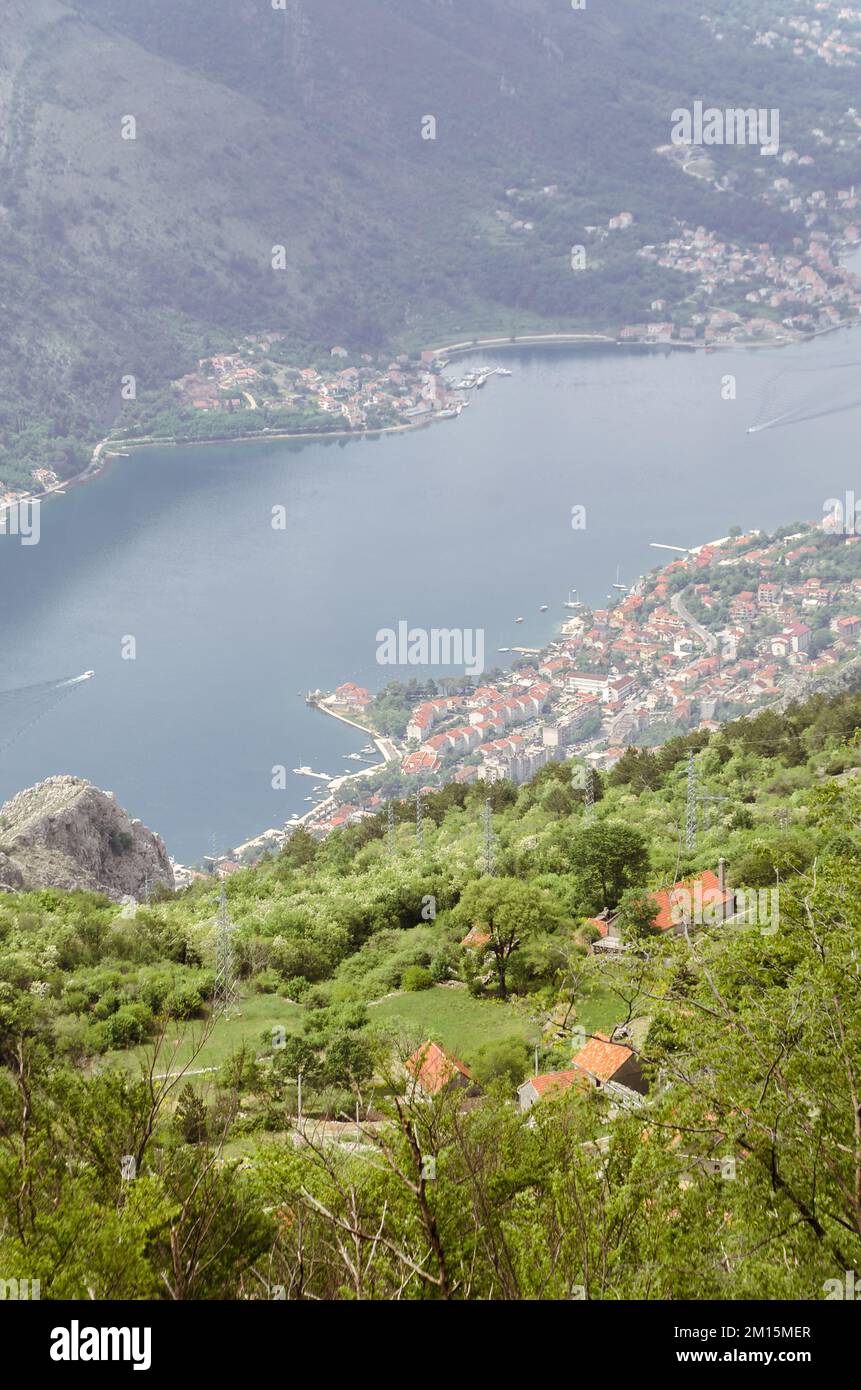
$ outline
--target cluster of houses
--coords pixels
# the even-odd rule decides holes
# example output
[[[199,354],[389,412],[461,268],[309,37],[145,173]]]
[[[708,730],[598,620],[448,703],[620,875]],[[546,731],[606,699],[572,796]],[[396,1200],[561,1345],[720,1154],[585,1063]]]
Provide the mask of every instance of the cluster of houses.
[[[608,1034],[597,1032],[581,1041],[566,1069],[534,1074],[516,1088],[519,1107],[524,1113],[543,1100],[556,1098],[573,1088],[603,1091],[618,1110],[640,1109],[649,1090],[628,1027],[621,1027]],[[654,908],[653,929],[660,934],[680,934],[708,923],[724,923],[739,919],[739,907],[744,908],[743,897],[727,887],[725,862],[721,859],[717,872],[707,871],[650,895]],[[414,1051],[405,1063],[410,1095],[429,1099],[454,1090],[475,1097],[481,1092],[466,1063],[430,1039]],[[605,912],[590,921],[597,935],[592,950],[606,955],[619,954],[629,948],[621,933],[619,912]],[[460,945],[480,951],[491,941],[488,932],[475,926]]]
[[[680,324],[666,318],[646,323],[624,325],[619,335],[621,342],[686,343],[692,346],[727,346],[756,340],[782,342],[857,319],[861,305],[861,278],[834,259],[837,245],[861,243],[861,220],[856,220],[858,200],[854,189],[839,191],[832,199],[822,190],[803,196],[794,193],[788,178],[776,178],[771,191],[775,202],[794,212],[808,210],[811,216],[839,213],[839,234],[813,230],[792,255],[774,252],[768,244],[746,247],[727,241],[703,226],[681,225],[677,234],[661,245],[644,245],[637,254],[661,267],[697,277],[703,306]],[[723,295],[743,300],[751,307],[743,313],[707,302]],[[656,299],[650,307],[657,317],[667,311],[666,301]],[[666,151],[679,158],[679,146],[666,146]],[[785,151],[781,158],[791,157],[795,151]]]
[[[37,494],[57,485],[60,480],[55,470],[45,466],[32,468],[30,475],[33,483],[32,488],[23,487],[13,488],[0,479],[0,508],[13,506],[23,498],[30,497],[33,493]]]
[[[774,27],[756,32],[753,41],[754,45],[789,52],[794,57],[808,61],[813,55],[832,67],[855,67],[861,60],[861,9],[844,4],[839,0],[816,0],[814,11],[809,18],[799,15],[785,14],[774,20]]]
[[[476,754],[480,760],[470,763],[471,772],[457,780],[527,780],[543,763],[544,759],[537,760],[528,740],[521,734],[507,733],[512,726],[525,725],[537,721],[545,707],[552,688],[548,683],[535,682],[530,673],[505,690],[485,685],[465,696],[453,696],[424,702],[416,708],[406,729],[407,741],[420,746],[406,754],[400,768],[406,774],[439,772],[444,758],[458,754]],[[446,727],[434,735],[433,728],[444,720]]]
[[[627,1109],[641,1108],[648,1090],[636,1053],[632,1047],[605,1034],[597,1032],[575,1052],[568,1069],[533,1075],[516,1089],[519,1109],[525,1113],[543,1099],[557,1098],[573,1087],[604,1091],[617,1107]],[[455,1091],[471,1096],[479,1096],[480,1090],[465,1062],[429,1039],[413,1052],[405,1064],[408,1080],[408,1093],[414,1098],[428,1100]]]
[[[351,354],[339,344],[330,349],[331,366],[288,367],[269,355],[283,334],[246,336],[237,350],[200,360],[196,370],[175,383],[181,407],[198,411],[236,410],[241,408],[315,411],[335,418],[352,430],[389,423],[419,423],[436,415],[458,412],[462,405],[434,366],[432,352],[417,362],[404,355],[388,362],[363,353],[344,366]]]

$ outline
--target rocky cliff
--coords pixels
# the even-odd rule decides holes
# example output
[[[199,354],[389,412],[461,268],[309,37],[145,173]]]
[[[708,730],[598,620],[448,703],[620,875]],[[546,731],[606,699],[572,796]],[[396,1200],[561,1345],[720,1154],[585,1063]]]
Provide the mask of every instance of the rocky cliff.
[[[159,883],[173,889],[173,874],[162,839],[126,813],[111,794],[80,778],[57,775],[21,792],[0,808],[0,892],[43,887],[100,891],[117,900],[127,895],[142,897],[147,881],[151,890]]]

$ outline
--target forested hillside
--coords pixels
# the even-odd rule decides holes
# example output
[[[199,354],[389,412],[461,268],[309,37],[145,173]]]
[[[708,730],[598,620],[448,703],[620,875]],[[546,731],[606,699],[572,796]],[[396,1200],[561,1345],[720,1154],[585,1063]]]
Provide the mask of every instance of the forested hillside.
[[[237,994],[224,1011],[212,1010],[219,890],[210,881],[139,907],[54,890],[0,898],[0,1267],[41,1280],[42,1297],[255,1298],[795,1298],[813,1300],[861,1259],[859,1100],[861,873],[861,696],[849,694],[676,739],[657,751],[631,749],[599,786],[592,811],[570,763],[550,765],[528,786],[493,786],[489,846],[483,790],[453,786],[427,799],[422,846],[404,805],[391,837],[382,816],[317,841],[297,832],[279,855],[225,882]],[[630,1052],[643,1078],[638,1090],[579,1084],[548,1093],[525,1115],[515,1102],[532,1072],[570,1077],[584,1043],[606,1039]],[[708,874],[724,859],[727,882],[753,909],[731,918],[694,920],[676,932],[655,918],[654,893]],[[469,1072],[469,1087],[422,1095],[410,1083],[410,1055],[435,1040]],[[686,806],[690,755],[703,801],[692,846]],[[618,910],[623,950],[600,952],[601,925]]]
[[[656,295],[673,297],[680,277],[635,255],[641,244],[670,234],[677,218],[756,242],[788,246],[801,221],[737,191],[721,194],[653,153],[668,137],[672,109],[703,94],[720,103],[781,106],[784,139],[803,134],[852,100],[851,73],[807,68],[752,44],[741,22],[717,42],[694,0],[604,0],[579,13],[558,0],[350,0],[292,0],[280,11],[267,0],[147,0],[5,0],[0,51],[0,269],[4,331],[0,354],[0,480],[21,483],[36,463],[74,472],[94,439],[122,412],[121,378],[132,375],[142,399],[242,332],[281,330],[298,346],[374,349],[422,345],[440,335],[541,326],[608,327],[643,315]],[[635,229],[618,234],[584,275],[571,273],[571,248],[588,224],[602,225],[624,209],[635,215]],[[859,177],[836,148],[810,176],[825,182]],[[285,247],[285,269],[272,270],[272,246]],[[421,138],[426,116],[436,119],[435,139]]]

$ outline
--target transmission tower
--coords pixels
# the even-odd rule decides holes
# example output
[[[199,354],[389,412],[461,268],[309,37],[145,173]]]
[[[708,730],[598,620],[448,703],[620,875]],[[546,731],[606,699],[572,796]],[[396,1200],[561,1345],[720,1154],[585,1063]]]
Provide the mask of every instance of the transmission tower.
[[[485,872],[489,875],[493,875],[495,870],[494,861],[494,852],[495,844],[492,823],[492,800],[488,797],[485,802],[484,813],[485,866]]]
[[[696,772],[693,751],[689,757],[687,776],[686,838],[686,847],[689,851],[696,847],[697,828],[697,789]]]
[[[595,804],[595,796],[594,773],[591,768],[587,768],[585,775],[584,798],[584,819],[587,824],[593,819]]]
[[[419,851],[423,851],[424,845],[423,808],[421,789],[417,789],[415,797],[416,811],[416,843]]]
[[[390,856],[394,856],[396,848],[395,837],[395,822],[393,804],[390,799],[387,808],[387,851]]]
[[[213,998],[213,1012],[218,1014],[224,1011],[234,1002],[236,995],[235,969],[232,946],[232,941],[235,927],[230,917],[227,905],[225,882],[222,877],[220,888],[218,913],[216,920],[215,959],[215,982]]]

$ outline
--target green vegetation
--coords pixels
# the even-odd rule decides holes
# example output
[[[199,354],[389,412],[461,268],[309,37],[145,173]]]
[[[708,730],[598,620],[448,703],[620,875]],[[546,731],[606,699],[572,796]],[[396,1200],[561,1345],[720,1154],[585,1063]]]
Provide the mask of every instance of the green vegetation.
[[[450,787],[428,801],[423,854],[404,823],[391,856],[382,815],[317,842],[298,832],[279,855],[228,880],[239,993],[224,1015],[212,1015],[215,885],[205,883],[130,916],[98,896],[49,890],[0,899],[0,1271],[42,1280],[42,1297],[259,1297],[260,1282],[284,1285],[288,1298],[565,1298],[578,1286],[592,1298],[811,1298],[861,1260],[857,1076],[861,1039],[861,994],[856,967],[861,914],[861,695],[848,694],[746,719],[627,756],[605,781],[588,825],[581,802],[552,796],[570,781],[568,766],[551,764],[525,787],[493,786],[496,875],[483,874],[483,788]],[[515,1088],[534,1071],[564,1071],[581,1036],[623,1029],[650,1090],[640,1106],[618,1105],[609,1091],[575,1087],[536,1106],[528,1124],[514,1103]],[[657,932],[643,907],[647,893],[714,866],[722,855],[737,889],[777,892],[778,918],[696,923],[689,935]],[[413,1095],[403,1063],[426,1041],[437,1041],[471,1070],[473,1094],[444,1089],[429,1100]],[[684,849],[686,765],[693,750],[702,784],[729,798],[691,852]],[[631,948],[615,960],[590,952],[598,909],[620,905]],[[358,1271],[332,1238],[347,1219],[369,1252],[381,1227],[387,1239]],[[126,1155],[137,1163],[133,1182],[121,1176]],[[437,1177],[421,1178],[431,1155]]]
[[[414,994],[400,994],[372,1008],[371,1017],[375,1026],[386,1025],[392,1030],[409,1037],[432,1038],[470,1064],[479,1058],[482,1049],[489,1043],[501,1043],[513,1038],[532,1045],[540,1039],[540,1024],[525,1011],[515,1011],[497,1001],[473,998],[467,990],[438,986],[432,990]],[[530,1070],[529,1059],[516,1080],[521,1081]]]

